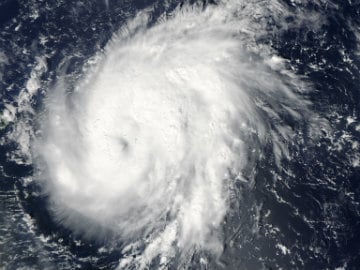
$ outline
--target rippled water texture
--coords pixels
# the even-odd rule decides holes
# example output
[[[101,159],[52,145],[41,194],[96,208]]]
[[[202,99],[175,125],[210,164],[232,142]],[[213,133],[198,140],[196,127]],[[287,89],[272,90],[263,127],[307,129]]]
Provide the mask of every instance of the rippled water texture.
[[[359,261],[357,236],[359,220],[359,125],[358,120],[359,93],[356,87],[359,82],[359,5],[350,3],[294,1],[239,1],[211,3],[116,3],[111,1],[88,3],[60,3],[4,4],[15,15],[2,23],[0,54],[2,86],[1,159],[3,179],[1,183],[2,235],[0,239],[0,264],[12,270],[22,266],[69,269],[77,268],[136,269],[209,269],[356,269]],[[4,40],[11,40],[11,45],[5,45]]]

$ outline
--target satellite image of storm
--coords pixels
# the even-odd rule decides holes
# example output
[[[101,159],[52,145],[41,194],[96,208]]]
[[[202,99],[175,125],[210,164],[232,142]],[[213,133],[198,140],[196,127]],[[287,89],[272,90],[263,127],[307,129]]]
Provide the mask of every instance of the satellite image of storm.
[[[7,270],[158,270],[360,270],[360,0],[0,0],[0,270]]]

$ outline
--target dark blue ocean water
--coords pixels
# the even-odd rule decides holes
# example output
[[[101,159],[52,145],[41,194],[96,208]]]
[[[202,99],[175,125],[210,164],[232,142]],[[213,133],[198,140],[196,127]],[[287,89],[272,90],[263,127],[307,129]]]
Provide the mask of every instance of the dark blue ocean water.
[[[289,147],[295,154],[295,158],[285,162],[283,170],[269,172],[274,167],[275,159],[266,149],[267,156],[256,164],[255,184],[250,186],[244,182],[237,186],[238,202],[231,205],[240,214],[226,217],[224,251],[219,261],[210,261],[210,269],[360,269],[360,177],[359,150],[355,144],[360,141],[360,42],[360,2],[348,0],[323,2],[283,1],[295,12],[299,9],[324,15],[327,21],[319,27],[308,25],[299,25],[267,37],[262,42],[268,44],[289,62],[299,76],[304,76],[316,89],[309,94],[314,110],[330,122],[334,131],[331,135],[324,134],[316,144],[303,141],[289,142]],[[116,30],[139,10],[154,4],[150,1],[29,1],[1,0],[0,5],[0,52],[5,60],[0,62],[0,110],[4,109],[6,104],[16,104],[16,97],[25,86],[38,56],[45,55],[48,69],[40,78],[51,86],[56,80],[56,71],[61,67],[66,74],[79,75],[84,62],[96,52],[103,48]],[[111,235],[105,237],[103,242],[86,240],[54,222],[47,210],[48,199],[34,182],[24,186],[24,178],[33,174],[32,164],[20,164],[11,159],[11,154],[18,146],[3,139],[0,150],[0,265],[9,270],[27,266],[36,269],[114,269],[122,255],[120,245],[98,252]],[[180,2],[175,0],[170,4],[159,3],[155,4],[156,15],[175,8]],[[35,108],[42,108],[43,91],[31,98]],[[11,123],[1,123],[0,137],[4,138],[13,127]],[[197,260],[195,253],[193,269],[198,269]],[[26,213],[33,227],[29,232],[29,220],[23,217]],[[39,42],[39,36],[47,37],[45,43]],[[66,56],[69,60],[65,66],[62,61]],[[295,18],[290,16],[286,20],[292,22]],[[300,123],[289,123],[298,127]],[[41,238],[47,238],[45,245]],[[176,268],[175,264],[168,267]]]

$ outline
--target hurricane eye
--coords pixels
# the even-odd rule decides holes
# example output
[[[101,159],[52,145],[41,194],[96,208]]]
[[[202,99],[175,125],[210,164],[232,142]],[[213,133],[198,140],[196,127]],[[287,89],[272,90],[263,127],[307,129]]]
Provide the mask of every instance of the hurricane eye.
[[[123,139],[122,137],[118,139],[119,145],[120,143],[120,148],[122,153],[128,153],[130,149],[130,146],[129,141],[124,138]]]

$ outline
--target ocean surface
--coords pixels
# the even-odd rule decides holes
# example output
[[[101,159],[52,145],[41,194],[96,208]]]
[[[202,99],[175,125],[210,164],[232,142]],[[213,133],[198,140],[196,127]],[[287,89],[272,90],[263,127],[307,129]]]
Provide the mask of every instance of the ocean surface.
[[[360,269],[360,2],[355,0],[195,1],[157,1],[101,0],[81,1],[1,0],[0,9],[0,269],[7,269],[350,269]]]

